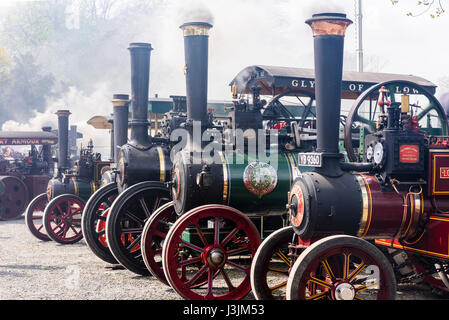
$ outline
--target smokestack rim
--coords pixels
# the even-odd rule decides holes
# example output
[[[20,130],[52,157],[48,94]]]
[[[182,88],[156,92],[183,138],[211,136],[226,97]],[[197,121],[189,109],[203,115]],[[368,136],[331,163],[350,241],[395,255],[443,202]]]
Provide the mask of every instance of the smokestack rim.
[[[124,107],[128,106],[130,102],[130,98],[128,94],[114,94],[112,99],[111,101],[113,105],[113,107]]]
[[[179,28],[183,30],[184,37],[185,36],[209,36],[209,31],[213,26],[213,25],[207,22],[196,21],[192,22],[187,22],[181,25]]]
[[[154,49],[151,44],[152,43],[138,42],[134,42],[129,44],[128,50],[148,50],[150,51]]]
[[[354,22],[347,18],[346,14],[342,13],[319,13],[317,14],[313,14],[311,18],[306,20],[305,23],[309,25],[312,29],[314,38],[316,36],[330,35],[331,36],[345,36],[346,28]]]
[[[67,117],[71,115],[72,113],[68,110],[57,110],[57,112],[55,114],[58,116],[67,116]]]

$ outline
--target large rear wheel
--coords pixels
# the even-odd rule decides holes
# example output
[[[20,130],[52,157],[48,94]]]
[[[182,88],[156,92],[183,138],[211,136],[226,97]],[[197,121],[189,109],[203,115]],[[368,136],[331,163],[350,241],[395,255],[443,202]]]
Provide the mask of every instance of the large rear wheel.
[[[89,247],[95,255],[104,261],[113,264],[118,263],[110,251],[106,236],[106,219],[113,202],[118,195],[118,188],[115,182],[112,182],[100,188],[89,198],[83,211],[82,220],[82,230],[84,237],[84,239]]]
[[[26,225],[30,231],[32,235],[40,240],[47,241],[51,240],[46,233],[43,223],[43,216],[45,208],[48,203],[47,194],[43,193],[34,198],[28,205],[25,214],[25,218]]]
[[[111,207],[106,220],[106,235],[110,251],[119,263],[132,272],[142,275],[149,275],[150,273],[145,265],[140,248],[143,229],[146,222],[157,208],[170,201],[170,194],[164,183],[158,182],[142,182],[129,187],[116,198]]]

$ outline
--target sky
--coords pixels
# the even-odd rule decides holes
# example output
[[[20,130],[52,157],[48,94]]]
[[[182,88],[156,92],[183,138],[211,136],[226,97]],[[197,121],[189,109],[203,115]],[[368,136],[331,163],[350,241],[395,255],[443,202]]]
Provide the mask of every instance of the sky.
[[[210,19],[214,27],[210,30],[209,47],[209,76],[208,97],[214,100],[229,100],[231,96],[229,83],[239,71],[248,66],[257,64],[292,67],[313,68],[313,40],[309,26],[303,22],[314,13],[331,11],[346,13],[349,19],[355,21],[355,0],[166,0],[169,6],[163,9],[154,8],[153,20],[142,22],[141,33],[123,44],[124,66],[129,67],[129,54],[126,49],[128,42],[150,42],[154,49],[151,55],[150,96],[166,97],[185,94],[185,80],[183,75],[184,59],[182,33],[178,27],[187,19]],[[447,40],[449,29],[449,0],[441,0],[447,11],[441,17],[433,19],[427,13],[417,17],[406,16],[408,12],[420,13],[416,0],[401,0],[394,6],[390,0],[362,0],[364,71],[405,74],[411,74],[425,78],[441,87],[437,92],[436,97],[449,90],[449,44]],[[63,103],[74,109],[71,121],[85,131],[85,137],[99,134],[86,126],[86,120],[97,114],[109,114],[111,109],[110,99],[113,93],[126,93],[130,91],[128,69],[121,80],[107,84],[93,82],[92,88],[98,88],[94,93],[84,94],[72,88],[63,101],[49,101],[49,110]],[[356,71],[356,27],[353,23],[347,30],[345,41],[345,53],[344,70]],[[45,117],[54,117],[53,111],[36,115],[35,119],[26,124],[9,123],[2,129],[38,129]],[[6,10],[15,0],[0,0],[0,10]],[[89,101],[95,101],[97,107],[79,112]],[[103,138],[105,145],[108,138]]]

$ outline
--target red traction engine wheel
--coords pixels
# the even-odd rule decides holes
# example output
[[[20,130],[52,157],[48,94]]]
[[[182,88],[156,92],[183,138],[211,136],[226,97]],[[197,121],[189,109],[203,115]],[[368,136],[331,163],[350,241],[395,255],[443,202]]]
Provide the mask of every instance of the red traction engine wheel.
[[[250,280],[250,268],[252,259],[260,243],[260,237],[257,229],[248,217],[236,209],[222,205],[205,205],[191,210],[180,217],[173,225],[167,235],[163,245],[162,260],[163,269],[167,280],[174,290],[186,299],[197,300],[227,300],[242,299],[251,291]]]
[[[25,221],[28,228],[33,235],[40,240],[47,241],[51,240],[46,233],[44,228],[43,219],[44,211],[48,203],[47,193],[42,193],[34,198],[28,205],[26,210],[25,217]]]
[[[84,200],[74,195],[67,194],[63,194],[51,200],[45,208],[43,219],[44,226],[48,236],[53,240],[62,244],[72,244],[77,242],[83,238],[81,223],[81,217],[85,204]]]
[[[396,295],[396,280],[392,267],[383,253],[371,243],[357,237],[342,235],[337,235],[324,238],[315,242],[302,252],[296,261],[290,273],[287,284],[287,300],[369,300],[373,299],[380,300],[394,299]]]

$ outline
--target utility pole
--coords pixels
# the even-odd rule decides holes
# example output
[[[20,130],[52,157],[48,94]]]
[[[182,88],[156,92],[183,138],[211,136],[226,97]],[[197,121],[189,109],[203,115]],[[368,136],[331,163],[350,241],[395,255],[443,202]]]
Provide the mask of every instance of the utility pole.
[[[363,58],[362,37],[362,0],[353,0],[355,1],[355,5],[356,23],[356,31],[357,45],[356,49],[357,61],[357,72],[363,72]]]

